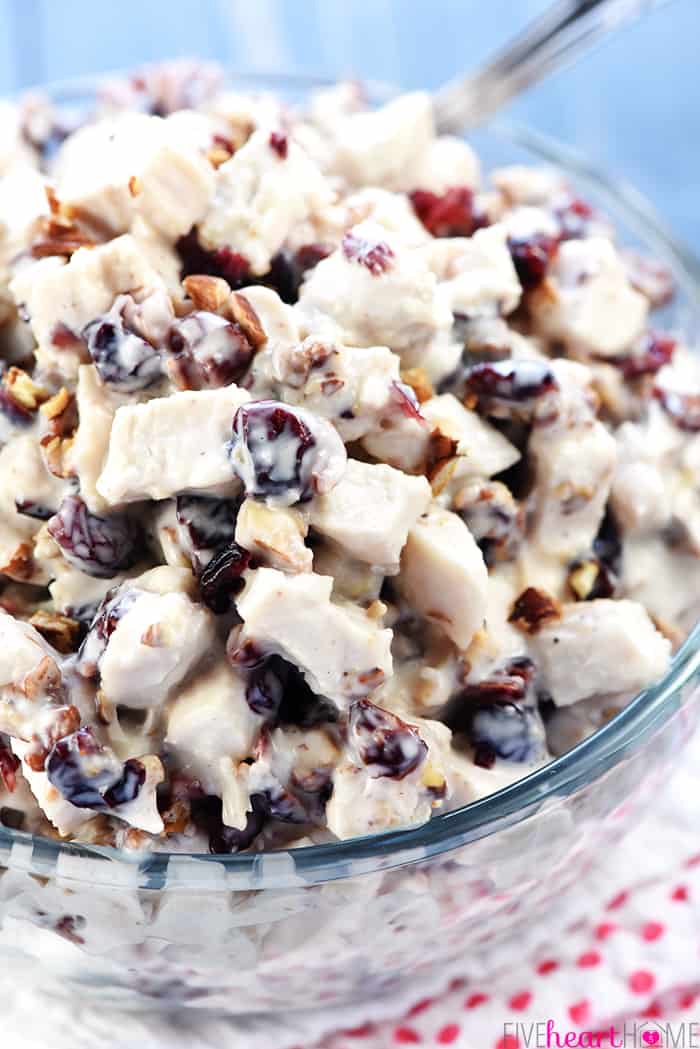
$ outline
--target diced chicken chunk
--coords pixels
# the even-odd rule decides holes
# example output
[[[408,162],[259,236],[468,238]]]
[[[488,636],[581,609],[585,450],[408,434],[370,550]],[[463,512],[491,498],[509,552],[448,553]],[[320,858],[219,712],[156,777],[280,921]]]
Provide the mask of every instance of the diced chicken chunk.
[[[234,415],[237,408],[249,399],[247,392],[234,385],[219,389],[178,393],[141,404],[131,404],[119,407],[114,418],[106,463],[96,485],[98,493],[111,505],[148,498],[162,499],[183,491],[204,490],[231,483],[234,477],[227,450]],[[183,420],[187,420],[187,441],[181,439]]]
[[[454,187],[466,187],[475,190],[479,183],[480,169],[478,157],[472,148],[463,139],[446,135],[438,137],[432,141],[417,165],[407,169],[399,178],[402,189],[427,191],[440,195]]]
[[[107,502],[98,492],[96,486],[107,456],[112,425],[117,408],[127,402],[125,398],[113,392],[101,381],[94,365],[81,365],[78,370],[78,378],[76,394],[79,423],[69,454],[69,459],[71,466],[80,479],[80,493],[90,512],[97,513],[106,508]]]
[[[366,768],[345,761],[336,768],[333,777],[333,792],[326,808],[326,822],[331,833],[341,840],[388,830],[404,829],[424,823],[430,818],[433,798],[429,791],[418,779],[406,778],[396,781],[388,781],[384,778],[371,776]]]
[[[53,476],[46,468],[36,433],[20,433],[11,439],[0,451],[0,572],[20,581],[44,585],[49,581],[40,564],[32,559],[32,542],[43,522],[35,515],[56,511],[68,489],[70,483]]]
[[[662,529],[668,523],[671,511],[662,474],[659,468],[651,463],[637,462],[620,464],[615,472],[614,478],[610,493],[610,502],[617,524],[628,534],[648,534]]]
[[[452,318],[448,304],[438,295],[437,280],[429,269],[422,249],[409,249],[379,225],[368,221],[359,224],[346,233],[341,247],[317,265],[301,287],[297,310],[303,332],[350,345],[364,346],[385,345],[401,355],[426,343],[437,331],[450,327]]]
[[[58,197],[63,204],[116,234],[127,233],[135,216],[139,215],[171,243],[189,231],[206,213],[214,189],[214,171],[204,155],[191,140],[191,134],[181,123],[146,114],[128,113],[87,125],[71,136],[58,157],[56,167]]]
[[[213,617],[204,607],[195,604],[184,592],[157,593],[141,590],[138,579],[134,584],[135,598],[121,617],[110,635],[99,663],[102,690],[111,703],[141,709],[160,706],[187,674],[202,658],[214,642],[215,632]],[[165,571],[176,573],[174,568]]]
[[[457,454],[460,458],[458,469],[458,477],[490,477],[505,470],[519,460],[520,454],[511,442],[476,413],[465,407],[450,393],[430,398],[420,406],[431,430],[436,430],[457,442]]]
[[[341,708],[353,699],[367,695],[392,673],[391,631],[382,628],[360,609],[331,602],[333,579],[309,573],[290,576],[265,567],[254,571],[236,605],[244,623],[240,644],[249,641],[265,650],[276,652],[300,668],[314,692],[332,700]]]
[[[668,667],[671,643],[657,631],[643,606],[632,601],[599,599],[564,606],[561,618],[543,627],[530,640],[540,673],[542,684],[557,706],[566,706],[597,695],[637,691],[649,685],[664,673]]]
[[[67,264],[61,265],[55,257],[42,260],[21,270],[11,283],[10,289],[18,305],[24,305],[29,314],[31,327],[38,344],[37,356],[40,366],[74,378],[80,361],[80,344],[77,348],[62,346],[64,334],[78,340],[86,325],[109,310],[119,294],[129,294],[139,301],[155,290],[164,290],[164,285],[159,275],[146,260],[133,236],[125,235],[93,249],[82,248],[75,252]]]
[[[592,237],[587,239],[566,241],[562,243],[548,273],[547,282],[533,292],[529,305],[538,332],[549,338],[563,341],[571,353],[583,356],[614,357],[625,353],[644,330],[648,312],[648,301],[632,288],[624,265],[611,242],[603,237]]]
[[[310,521],[313,527],[324,536],[334,541],[356,559],[382,567],[390,573],[397,571],[400,556],[410,530],[427,508],[431,498],[430,486],[425,478],[410,476],[383,464],[369,464],[349,459],[346,471],[340,482],[328,493],[314,500],[310,509]]]
[[[242,503],[236,519],[235,541],[259,560],[272,568],[292,574],[312,571],[313,551],[303,543],[308,530],[306,519],[299,510],[285,507],[270,507],[254,499],[248,498]]]
[[[90,820],[97,815],[93,809],[79,807],[66,800],[57,788],[50,782],[47,774],[42,771],[35,771],[23,760],[29,745],[13,738],[12,743],[13,752],[22,760],[22,772],[44,813],[62,836],[73,836]],[[156,788],[163,778],[163,768],[159,759],[151,754],[139,759],[145,770],[145,778],[136,797],[131,801],[111,808],[110,813],[132,826],[152,834],[160,834],[164,828],[156,803]]]
[[[335,128],[336,146],[335,170],[355,185],[372,184],[391,189],[403,187],[407,172],[415,169],[433,139],[434,133],[431,99],[425,92],[414,92],[397,98],[377,110],[356,113],[339,120]]]
[[[332,421],[345,441],[357,440],[378,427],[395,399],[395,384],[400,378],[400,358],[385,347],[352,347],[322,342],[310,336],[303,343],[275,349],[267,361],[256,362],[257,381],[265,385],[287,402],[309,410]]]
[[[453,512],[435,508],[419,520],[410,532],[402,555],[399,585],[408,603],[428,619],[440,625],[451,640],[462,650],[468,647],[474,635],[483,625],[487,602],[488,573],[480,550],[464,522]]]
[[[289,346],[298,342],[300,337],[298,325],[293,308],[282,302],[278,294],[271,289],[261,286],[253,285],[242,289],[240,294],[254,311],[266,336],[265,346],[270,349]]]
[[[17,619],[0,608],[0,689],[11,687],[21,688],[26,676],[36,669],[41,661],[47,656],[57,661],[58,655],[49,644],[32,625],[22,620]],[[10,729],[2,727],[1,731],[10,732]]]
[[[491,175],[491,180],[510,205],[544,205],[563,193],[566,189],[566,184],[560,172],[544,167],[534,167],[526,165],[513,165],[497,169]]]
[[[616,462],[616,441],[602,423],[593,418],[576,426],[561,428],[542,426],[533,430],[527,449],[535,465],[535,483],[533,493],[533,518],[531,526],[531,538],[541,549],[561,558],[572,558],[588,552],[600,526],[613,479]]]
[[[366,220],[370,220],[392,233],[403,243],[408,246],[417,246],[426,244],[430,241],[431,236],[418,218],[406,195],[402,193],[396,193],[376,187],[365,187],[349,195],[343,202],[346,218],[343,224],[344,229],[350,228]]]
[[[517,307],[521,296],[521,287],[507,245],[507,230],[499,224],[478,230],[469,238],[438,238],[425,248],[425,253],[429,267],[441,283],[440,288],[452,312],[469,317],[507,315]]]
[[[248,262],[254,275],[268,272],[271,259],[281,248],[293,227],[329,206],[332,201],[332,194],[319,169],[296,142],[290,140],[283,133],[259,130],[216,171],[216,186],[211,208],[198,228],[202,244],[211,249],[227,248],[243,256]]]
[[[220,758],[227,757],[236,763],[251,755],[263,719],[252,711],[245,698],[246,685],[245,678],[228,664],[223,653],[217,651],[217,662],[202,668],[197,677],[179,691],[168,709],[165,745],[175,757],[179,767],[199,780],[207,793],[217,793],[220,789],[218,763]]]
[[[45,190],[46,182],[42,175],[30,166],[12,168],[0,178],[0,324],[6,323],[14,313],[14,302],[8,288],[11,277],[14,260],[28,248],[42,218],[48,214],[49,208]],[[2,159],[0,155],[0,171],[2,167]]]

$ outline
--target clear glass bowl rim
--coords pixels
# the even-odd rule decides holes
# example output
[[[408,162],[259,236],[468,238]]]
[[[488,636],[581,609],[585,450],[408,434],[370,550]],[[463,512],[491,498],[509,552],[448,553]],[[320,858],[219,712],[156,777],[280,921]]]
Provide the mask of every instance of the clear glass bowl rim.
[[[295,875],[305,887],[354,874],[383,870],[439,854],[518,822],[537,810],[544,802],[569,795],[620,762],[680,708],[682,689],[700,669],[700,626],[699,622],[674,657],[670,669],[661,681],[640,693],[616,716],[570,751],[503,789],[459,808],[437,815],[421,826],[343,841],[264,853],[220,854],[153,852],[139,853],[48,838],[0,827],[0,846],[31,846],[33,857],[48,870],[62,855],[117,861],[139,866],[150,887],[159,887],[166,882],[169,861],[178,860],[220,864],[235,877],[236,889],[273,887],[283,869],[274,859],[293,858]],[[535,158],[562,169],[605,201],[639,237],[673,268],[676,282],[689,301],[695,323],[700,322],[700,259],[666,227],[651,204],[632,186],[618,181],[589,163],[573,149],[548,136],[521,125],[499,120],[487,124],[487,132],[507,143],[523,148]],[[230,74],[229,85],[256,90],[293,91],[300,94],[335,83],[331,77],[244,72]],[[37,86],[36,90],[65,105],[94,97],[98,85],[118,72],[70,79]],[[385,100],[397,92],[397,87],[379,82],[364,83],[371,100]],[[177,888],[195,887],[200,878],[193,868],[190,879],[182,868],[178,871]],[[84,879],[94,884],[94,865]],[[80,875],[71,864],[71,877],[79,883]]]

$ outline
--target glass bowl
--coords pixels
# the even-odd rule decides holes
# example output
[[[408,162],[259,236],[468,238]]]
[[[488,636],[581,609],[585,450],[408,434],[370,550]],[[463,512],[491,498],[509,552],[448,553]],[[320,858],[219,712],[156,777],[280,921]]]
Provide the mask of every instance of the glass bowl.
[[[519,928],[553,936],[556,900],[577,886],[591,865],[611,850],[665,782],[699,719],[700,626],[679,650],[665,679],[644,692],[601,729],[560,758],[505,789],[414,829],[336,843],[260,854],[230,855],[132,854],[41,838],[0,827],[0,961],[8,971],[27,973],[44,988],[133,1009],[197,1007],[233,1014],[312,1009],[395,993],[409,981],[432,982],[463,956],[478,970],[479,952],[498,939],[516,942]],[[487,166],[524,161],[555,164],[618,224],[623,240],[646,248],[673,268],[679,294],[661,320],[695,338],[700,318],[700,267],[689,251],[675,241],[645,201],[636,192],[595,171],[569,150],[526,129],[496,125],[472,137]],[[235,77],[234,85],[279,91],[295,101],[322,82],[310,79]],[[48,93],[60,104],[79,106],[94,97],[95,81],[54,84]],[[374,87],[374,98],[388,95],[388,88]]]

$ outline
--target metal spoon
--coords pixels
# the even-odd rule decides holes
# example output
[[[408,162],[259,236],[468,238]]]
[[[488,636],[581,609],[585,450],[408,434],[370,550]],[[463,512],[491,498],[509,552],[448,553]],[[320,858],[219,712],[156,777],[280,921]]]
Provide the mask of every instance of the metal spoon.
[[[449,82],[434,95],[434,110],[437,127],[442,132],[459,134],[482,123],[514,96],[576,57],[601,38],[624,23],[668,1],[664,0],[559,0],[476,72]]]

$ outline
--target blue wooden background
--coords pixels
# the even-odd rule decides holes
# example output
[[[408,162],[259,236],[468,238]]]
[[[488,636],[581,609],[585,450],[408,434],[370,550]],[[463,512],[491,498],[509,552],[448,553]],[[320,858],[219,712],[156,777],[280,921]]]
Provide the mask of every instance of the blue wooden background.
[[[337,74],[344,73],[395,81],[407,87],[433,86],[476,61],[546,5],[546,0],[0,0],[0,92],[51,79],[106,70],[169,56],[195,54],[215,58],[236,67],[264,71],[290,70]],[[511,107],[512,114],[579,146],[588,156],[636,183],[655,203],[674,228],[700,251],[700,208],[697,203],[700,150],[700,75],[697,68],[700,37],[700,0],[675,0],[599,47],[575,66],[552,77]]]

